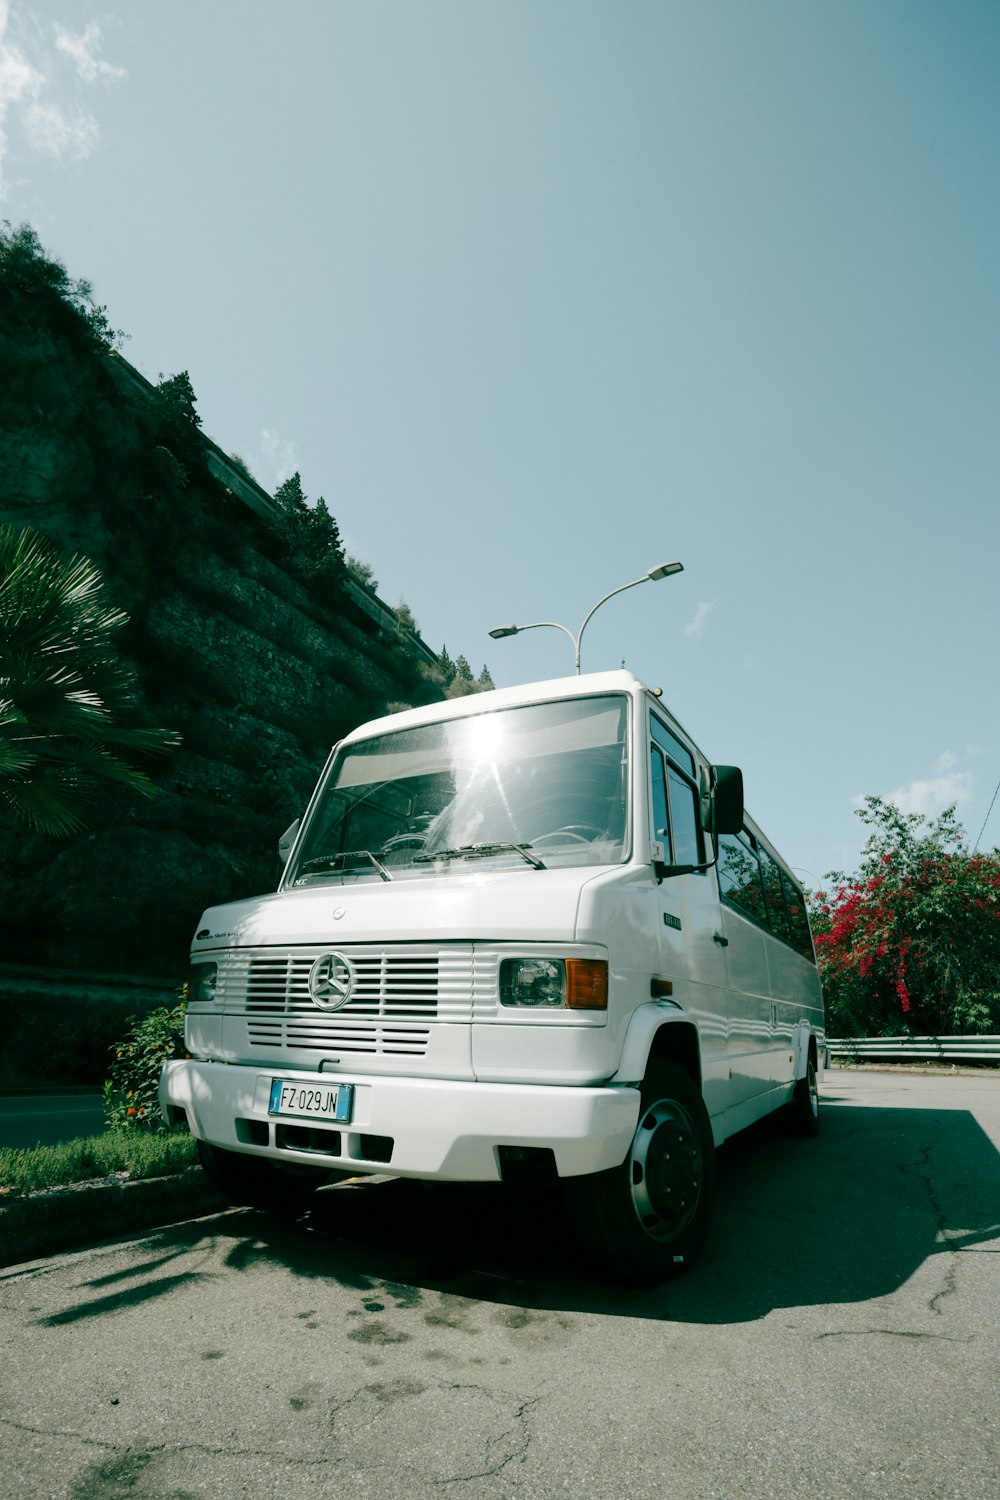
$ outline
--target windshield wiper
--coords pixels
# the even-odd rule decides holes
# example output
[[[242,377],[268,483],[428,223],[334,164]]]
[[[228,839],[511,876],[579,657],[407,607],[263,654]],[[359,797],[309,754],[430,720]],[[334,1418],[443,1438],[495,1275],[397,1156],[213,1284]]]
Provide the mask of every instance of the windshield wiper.
[[[475,843],[451,849],[436,850],[431,852],[417,854],[412,857],[411,863],[478,857],[511,852],[519,854],[528,863],[535,868],[543,869],[547,868],[540,859],[529,851],[530,845],[507,841]]]
[[[385,867],[369,850],[354,850],[320,856],[307,861],[301,866],[300,875],[311,873],[344,873],[349,867],[348,862],[356,862],[360,860],[367,860],[385,882],[393,879]]]

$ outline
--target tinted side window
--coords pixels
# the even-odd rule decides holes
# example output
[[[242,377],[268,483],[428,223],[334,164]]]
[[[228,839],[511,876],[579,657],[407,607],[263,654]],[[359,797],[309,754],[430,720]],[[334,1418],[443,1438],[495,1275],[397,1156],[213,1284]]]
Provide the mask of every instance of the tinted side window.
[[[795,950],[811,961],[815,961],[811,938],[809,930],[805,902],[803,894],[782,869],[782,878],[788,910],[790,927],[790,940]]]
[[[774,934],[787,942],[790,941],[789,922],[785,904],[780,868],[764,848],[760,848],[759,852],[766,894],[769,924]]]
[[[693,778],[695,774],[695,764],[691,751],[652,713],[650,717],[652,737],[681,768],[689,772]]]
[[[722,835],[719,841],[718,877],[722,896],[764,926],[768,925],[761,873],[756,850],[742,836]]]
[[[670,801],[673,827],[674,859],[677,864],[697,864],[701,862],[701,854],[696,796],[693,787],[671,768],[668,772]]]
[[[653,745],[650,752],[653,822],[653,837],[664,841],[666,861],[670,863],[670,833],[664,760],[659,750]]]

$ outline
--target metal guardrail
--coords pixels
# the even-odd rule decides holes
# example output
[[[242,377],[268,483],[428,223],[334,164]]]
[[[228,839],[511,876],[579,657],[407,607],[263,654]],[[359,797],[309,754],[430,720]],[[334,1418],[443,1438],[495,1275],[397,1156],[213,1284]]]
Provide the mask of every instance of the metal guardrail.
[[[851,1061],[877,1058],[893,1060],[912,1059],[952,1062],[1000,1059],[1000,1035],[950,1036],[944,1037],[903,1035],[898,1037],[841,1039],[828,1039],[827,1045],[830,1056]]]

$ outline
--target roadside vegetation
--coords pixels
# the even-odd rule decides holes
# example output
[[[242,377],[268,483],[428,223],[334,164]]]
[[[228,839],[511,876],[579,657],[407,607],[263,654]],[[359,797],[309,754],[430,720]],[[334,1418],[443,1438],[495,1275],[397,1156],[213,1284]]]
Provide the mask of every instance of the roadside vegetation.
[[[168,1128],[159,1109],[158,1084],[163,1061],[185,1057],[184,1040],[184,1002],[183,998],[174,1008],[159,1007],[139,1019],[131,1018],[127,1034],[112,1050],[112,1061],[104,1088],[105,1115],[110,1128],[131,1134],[165,1132]]]
[[[183,1041],[184,1000],[172,1008],[161,1007],[138,1019],[132,1018],[125,1036],[113,1048],[109,1076],[104,1085],[105,1113],[109,1128],[103,1134],[54,1145],[31,1148],[0,1148],[0,1199],[123,1173],[131,1180],[176,1174],[196,1162],[195,1140],[185,1131],[168,1129],[158,1108],[157,1085],[163,1060],[185,1056]]]
[[[177,1174],[196,1162],[195,1141],[190,1135],[131,1131],[112,1129],[100,1135],[51,1146],[40,1146],[28,1149],[0,1148],[0,1200],[122,1173],[132,1180]]]
[[[810,915],[827,1008],[827,1029],[832,1036],[849,1038],[900,1035],[967,1035],[1000,1033],[1000,849],[985,854],[971,848],[952,807],[935,819],[900,812],[894,805],[869,795],[857,814],[870,830],[856,874],[829,873],[825,890],[810,895]]]

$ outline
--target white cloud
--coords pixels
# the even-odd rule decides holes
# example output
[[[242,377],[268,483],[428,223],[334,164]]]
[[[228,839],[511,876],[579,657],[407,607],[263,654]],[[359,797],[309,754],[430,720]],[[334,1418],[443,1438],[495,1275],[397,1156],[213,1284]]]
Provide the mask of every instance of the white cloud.
[[[951,771],[946,774],[924,779],[918,778],[888,794],[885,800],[894,803],[902,813],[915,813],[927,816],[934,816],[953,804],[961,806],[969,801],[972,795],[972,775],[966,771]]]
[[[297,447],[293,441],[282,439],[278,434],[264,427],[261,432],[261,450],[264,456],[264,462],[274,485],[280,485],[298,469],[298,458]]]
[[[7,144],[6,121],[12,108],[35,99],[44,85],[44,77],[16,45],[10,34],[10,8],[8,0],[0,0],[0,170]],[[2,195],[2,178],[0,178],[0,195]]]
[[[947,750],[942,753],[939,757],[936,764],[936,769],[940,772],[947,772],[953,770],[958,764],[959,758],[953,751]]]
[[[0,199],[6,196],[3,175],[4,161],[9,148],[11,129],[19,126],[26,147],[56,159],[79,159],[91,154],[100,133],[96,119],[86,110],[68,107],[60,100],[58,72],[62,57],[70,60],[79,79],[87,84],[116,82],[126,76],[125,70],[101,60],[96,54],[100,43],[100,25],[94,21],[77,37],[57,24],[54,28],[56,53],[47,50],[42,32],[36,27],[31,32],[30,57],[17,36],[19,18],[10,0],[0,0]]]
[[[101,44],[101,25],[96,21],[92,21],[79,36],[74,36],[57,23],[55,27],[56,48],[72,61],[81,79],[88,84],[99,80],[108,83],[124,79],[128,75],[125,69],[108,63],[96,56]]]
[[[24,111],[23,122],[26,138],[34,149],[58,159],[82,159],[90,153],[97,141],[99,134],[97,122],[92,115],[83,112],[70,117],[57,104],[34,102]]]
[[[700,602],[692,619],[684,628],[684,633],[689,639],[700,640],[703,636],[708,617],[714,606],[714,601]]]
[[[966,743],[964,747],[965,756],[969,759],[975,759],[987,755],[992,754],[992,750],[990,746],[974,743]]]
[[[9,0],[0,0],[0,110],[5,110],[22,99],[35,97],[45,81],[43,76],[27,59],[8,35],[10,27],[10,11]]]

